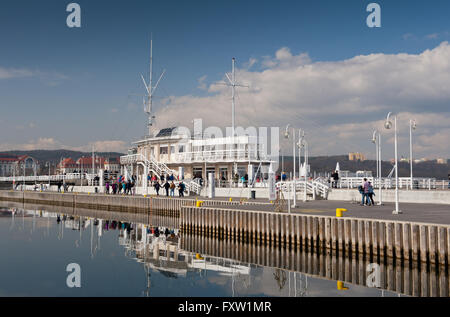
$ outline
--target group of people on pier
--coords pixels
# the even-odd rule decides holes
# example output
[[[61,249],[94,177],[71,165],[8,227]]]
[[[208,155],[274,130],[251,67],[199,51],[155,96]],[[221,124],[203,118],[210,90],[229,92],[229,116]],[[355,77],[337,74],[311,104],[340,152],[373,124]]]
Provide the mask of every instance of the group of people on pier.
[[[166,175],[161,175],[159,180],[155,174],[150,174],[146,177],[149,184],[154,187],[157,195],[159,196],[159,192],[161,188],[165,188],[166,196],[175,196],[175,189],[177,189],[179,197],[184,197],[184,192],[186,189],[186,187],[182,180],[178,182],[177,186],[174,181],[179,180],[173,174],[165,176]]]
[[[121,174],[117,179],[115,182],[113,179],[110,179],[106,180],[105,185],[105,193],[108,194],[120,194],[122,193],[128,195],[135,195],[136,180],[136,176],[134,175],[130,178],[132,179],[125,180],[125,179]]]
[[[154,187],[157,194],[159,197],[159,190],[164,187],[166,194],[166,196],[175,196],[175,190],[177,187],[178,191],[179,197],[184,197],[184,192],[186,188],[185,184],[181,180],[178,184],[178,186],[175,184],[173,180],[169,183],[169,180],[165,180],[165,184],[163,178],[161,178],[161,185],[157,179],[153,183],[153,187]]]
[[[373,188],[372,183],[365,178],[364,179],[363,184],[358,187],[359,191],[362,196],[361,206],[373,206],[375,203],[374,198],[375,194]]]

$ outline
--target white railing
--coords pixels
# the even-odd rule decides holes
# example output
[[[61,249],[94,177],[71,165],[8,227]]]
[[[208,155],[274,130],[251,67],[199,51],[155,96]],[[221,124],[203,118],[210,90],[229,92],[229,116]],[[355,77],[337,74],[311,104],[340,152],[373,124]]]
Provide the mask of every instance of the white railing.
[[[399,189],[426,189],[430,190],[439,188],[435,178],[414,178],[411,184],[411,177],[399,177]],[[364,181],[364,177],[343,177],[338,180],[337,188],[356,188],[361,185]],[[381,186],[382,188],[389,189],[395,188],[395,178],[382,178],[381,181],[376,177],[366,177],[372,184],[373,188],[378,188]],[[331,178],[330,186],[334,180]]]
[[[193,180],[190,181],[185,183],[187,184],[187,189],[188,189],[190,193],[191,191],[197,193],[195,194],[200,195],[202,187],[199,183]]]
[[[263,153],[259,153],[255,151],[250,150],[213,150],[209,151],[205,151],[187,152],[172,154],[173,161],[170,163],[179,163],[202,162],[232,162],[236,161],[263,160],[269,160]]]
[[[27,182],[31,181],[46,182],[51,181],[72,180],[85,179],[90,180],[97,176],[96,174],[84,174],[80,175],[80,173],[67,173],[69,174],[55,175],[47,175],[25,176],[18,176],[0,177],[0,182],[13,182],[11,181],[19,182],[23,182],[23,181]]]
[[[316,199],[316,195],[319,195],[325,199],[327,199],[329,188],[329,186],[315,180],[310,180],[306,182],[303,180],[295,180],[295,193],[304,192],[305,188],[305,182],[306,184],[306,190],[307,194],[312,195],[312,199]],[[276,183],[276,187],[283,192],[284,195],[288,195],[293,192],[294,185],[292,180],[287,182],[280,182]]]

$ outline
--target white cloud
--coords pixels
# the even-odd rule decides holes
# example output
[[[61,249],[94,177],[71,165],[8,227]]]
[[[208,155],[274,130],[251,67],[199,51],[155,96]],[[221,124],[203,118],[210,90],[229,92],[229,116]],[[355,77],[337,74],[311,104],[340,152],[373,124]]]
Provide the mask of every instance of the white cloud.
[[[50,72],[38,70],[33,70],[22,68],[8,68],[0,67],[0,80],[16,79],[25,78],[36,78],[42,81],[45,85],[52,86],[57,86],[63,81],[69,79],[66,75],[56,72]]]
[[[436,39],[440,36],[439,35],[438,33],[434,33],[426,35],[426,39]]]
[[[0,67],[0,80],[3,79],[20,78],[27,77],[31,77],[34,75],[32,71],[25,69],[6,68]]]
[[[400,134],[406,133],[405,127],[410,117],[415,117],[420,127],[417,131],[417,155],[426,155],[429,150],[431,155],[450,156],[450,149],[437,141],[435,147],[426,145],[429,139],[442,141],[450,137],[448,129],[450,120],[450,46],[446,41],[437,47],[418,54],[377,54],[363,55],[340,61],[320,62],[312,62],[307,53],[295,55],[286,47],[280,48],[273,57],[262,57],[263,70],[238,69],[238,82],[249,83],[250,88],[237,88],[236,108],[237,124],[243,126],[284,126],[289,123],[293,126],[305,129],[310,139],[311,151],[314,155],[344,153],[348,151],[372,151],[372,146],[369,140],[375,127],[382,129],[382,123],[388,111],[399,113]],[[191,126],[192,119],[199,117],[204,118],[204,126],[213,125],[222,127],[231,125],[231,88],[217,83],[225,81],[224,77],[209,86],[210,96],[200,97],[191,95],[170,97],[164,100],[164,107],[156,114],[159,127],[178,125]],[[404,151],[407,144],[403,144],[399,147]],[[391,135],[386,135],[388,142]]]
[[[197,89],[198,88],[202,90],[207,90],[207,83],[206,85],[205,81],[207,77],[207,75],[204,75],[197,79],[198,83]]]

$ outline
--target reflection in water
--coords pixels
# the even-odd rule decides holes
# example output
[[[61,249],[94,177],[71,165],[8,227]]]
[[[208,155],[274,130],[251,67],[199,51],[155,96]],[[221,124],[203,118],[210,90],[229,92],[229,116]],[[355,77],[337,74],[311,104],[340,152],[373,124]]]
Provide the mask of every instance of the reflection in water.
[[[368,273],[366,269],[371,260],[364,258],[352,258],[334,255],[325,252],[313,253],[297,250],[291,250],[272,246],[252,245],[234,241],[213,239],[194,235],[182,235],[177,228],[178,219],[174,218],[141,214],[122,213],[55,207],[59,212],[32,209],[32,205],[14,205],[8,204],[10,208],[0,209],[0,218],[10,217],[9,224],[10,231],[25,231],[25,220],[32,217],[31,234],[36,230],[36,226],[45,227],[46,235],[50,236],[50,230],[56,229],[56,238],[62,242],[65,238],[65,232],[77,233],[73,238],[75,249],[81,249],[84,239],[89,245],[89,258],[94,262],[104,256],[101,252],[102,239],[110,239],[106,233],[113,232],[126,257],[142,265],[145,282],[138,293],[143,296],[158,296],[164,287],[180,288],[181,296],[195,296],[194,290],[199,292],[198,296],[250,296],[254,295],[285,296],[332,296],[336,295],[365,296],[380,296],[398,294],[418,296],[448,296],[448,272],[438,267],[419,267],[414,263],[405,262],[402,266],[388,261],[379,263],[381,272],[381,287],[377,289],[365,287]],[[122,278],[127,278],[124,271]]]

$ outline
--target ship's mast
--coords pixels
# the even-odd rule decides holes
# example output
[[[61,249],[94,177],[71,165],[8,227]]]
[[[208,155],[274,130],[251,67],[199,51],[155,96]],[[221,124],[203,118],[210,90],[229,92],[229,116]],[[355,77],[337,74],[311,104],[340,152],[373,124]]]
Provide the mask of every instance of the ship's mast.
[[[152,137],[152,127],[154,122],[155,116],[153,115],[152,106],[153,95],[157,87],[165,72],[165,70],[162,72],[158,80],[155,85],[154,87],[153,84],[153,52],[152,54],[153,46],[152,41],[152,37],[151,35],[150,48],[150,67],[149,80],[149,84],[147,84],[143,76],[141,75],[143,81],[147,92],[147,98],[146,102],[144,99],[144,111],[147,113],[148,117],[148,122],[147,126],[148,130],[148,135]]]
[[[230,85],[232,89],[232,110],[231,108],[232,116],[232,135],[234,138],[235,134],[235,87],[249,87],[247,86],[238,84],[236,81],[235,70],[235,62],[236,60],[233,56],[232,61],[232,68],[231,79],[227,73],[226,76],[228,78]]]

